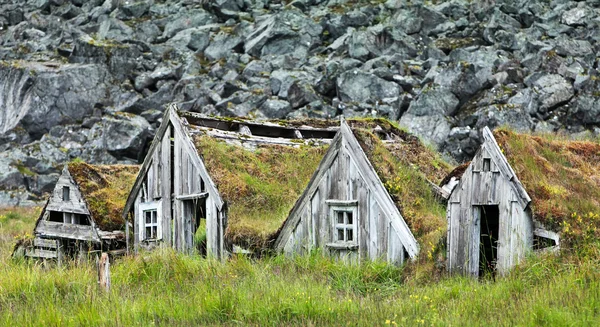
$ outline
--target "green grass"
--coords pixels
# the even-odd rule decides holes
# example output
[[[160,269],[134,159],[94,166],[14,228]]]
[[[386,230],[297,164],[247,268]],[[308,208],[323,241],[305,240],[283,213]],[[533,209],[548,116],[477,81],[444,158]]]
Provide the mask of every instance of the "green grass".
[[[220,193],[228,203],[228,225],[226,233],[233,243],[251,249],[264,250],[287,217],[296,200],[300,197],[327,150],[327,146],[308,146],[302,145],[295,147],[272,145],[261,145],[255,152],[236,145],[231,145],[210,137],[200,136],[195,140],[207,168]]]
[[[600,323],[600,243],[594,241],[575,251],[557,256],[531,257],[508,276],[482,281],[442,275],[438,281],[414,279],[412,265],[404,269],[377,262],[351,266],[333,262],[317,252],[297,258],[269,257],[256,261],[241,257],[222,262],[179,254],[166,250],[121,259],[111,265],[112,289],[107,295],[98,289],[93,264],[79,266],[73,263],[60,268],[10,259],[11,239],[32,229],[38,210],[20,211],[16,214],[0,210],[0,235],[2,242],[0,264],[0,325],[15,326],[138,326],[161,325],[188,326],[244,326],[249,325],[272,326],[385,326],[389,325],[422,326],[515,326],[552,325],[595,326]]]
[[[535,136],[515,133],[506,129],[495,130],[495,136],[502,150],[532,199],[532,207],[534,214],[534,218],[544,223],[549,227],[562,233],[562,244],[569,246],[579,246],[600,237],[600,189],[598,181],[600,181],[600,144],[596,141],[575,141],[566,139],[556,135],[541,135]]]

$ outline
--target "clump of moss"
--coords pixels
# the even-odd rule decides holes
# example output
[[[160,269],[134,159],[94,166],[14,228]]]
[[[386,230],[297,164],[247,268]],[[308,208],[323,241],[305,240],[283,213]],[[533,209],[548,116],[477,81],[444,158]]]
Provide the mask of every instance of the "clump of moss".
[[[195,142],[207,168],[221,195],[228,202],[228,226],[226,232],[226,238],[234,243],[256,251],[268,248],[295,202],[303,192],[328,148],[324,146],[304,146],[294,147],[271,145],[259,146],[254,152],[239,146],[231,145],[207,136],[196,136]]]
[[[532,199],[531,207],[535,218],[549,227],[562,233],[563,241],[568,245],[587,243],[600,238],[600,144],[590,141],[576,141],[561,139],[549,135],[537,136],[518,134],[505,129],[494,131],[495,137],[505,156]]]
[[[136,179],[139,167],[135,165],[92,165],[81,162],[72,162],[68,164],[69,172],[77,184],[88,205],[90,211],[95,223],[101,230],[110,231],[123,229],[125,223],[121,215],[128,195]]]

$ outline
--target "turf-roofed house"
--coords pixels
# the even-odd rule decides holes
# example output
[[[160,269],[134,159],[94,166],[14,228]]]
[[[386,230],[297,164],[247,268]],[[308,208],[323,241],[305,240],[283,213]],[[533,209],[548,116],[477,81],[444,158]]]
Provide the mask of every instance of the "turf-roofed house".
[[[34,230],[35,237],[32,243],[24,247],[25,255],[29,257],[50,259],[55,258],[60,260],[64,257],[83,257],[96,251],[108,252],[114,254],[124,254],[126,244],[125,233],[125,222],[121,216],[127,194],[133,183],[138,172],[139,166],[133,165],[92,165],[81,162],[71,162],[65,166],[48,201],[36,223]]]
[[[327,254],[348,262],[356,262],[364,260],[382,260],[401,265],[406,259],[417,257],[420,249],[431,255],[434,247],[445,233],[445,207],[439,202],[441,190],[433,183],[441,181],[451,168],[415,137],[398,128],[385,119],[342,119],[340,128],[302,195],[296,202],[278,236],[275,243],[276,250],[289,254],[301,254],[318,247]]]
[[[182,252],[194,252],[224,259],[232,251],[260,253],[269,248],[294,203],[301,194],[326,151],[338,128],[326,126],[289,125],[282,122],[258,122],[235,118],[218,118],[187,112],[179,112],[172,104],[167,110],[129,196],[123,215],[132,221],[133,231],[131,240],[135,250],[150,249],[158,246],[171,247]]]
[[[588,200],[582,209],[568,203],[579,203],[579,199],[571,198],[573,190],[588,188],[590,192],[598,189],[598,185],[583,174],[579,167],[584,166],[589,170],[589,166],[577,152],[580,147],[577,142],[552,143],[541,138],[502,130],[493,133],[486,126],[482,132],[483,142],[472,161],[455,169],[442,183],[447,188],[453,189],[448,201],[447,210],[448,229],[447,242],[447,267],[449,271],[474,276],[482,276],[488,272],[504,274],[517,264],[533,249],[558,249],[560,240],[558,234],[545,226],[556,227],[563,219],[579,209],[588,212],[592,207],[595,213],[598,209],[598,197]],[[600,146],[596,144],[595,148],[600,154]],[[578,181],[573,185],[565,186],[573,181]]]

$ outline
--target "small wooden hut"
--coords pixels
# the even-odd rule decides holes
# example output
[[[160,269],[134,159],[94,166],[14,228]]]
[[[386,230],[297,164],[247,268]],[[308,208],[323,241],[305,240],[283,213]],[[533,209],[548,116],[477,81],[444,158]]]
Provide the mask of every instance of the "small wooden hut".
[[[528,190],[535,190],[537,183],[534,176],[526,170],[522,160],[536,160],[531,152],[518,150],[511,146],[509,141],[531,140],[531,136],[519,135],[511,139],[504,137],[509,132],[500,132],[502,149],[493,134],[486,126],[483,130],[483,142],[475,156],[470,163],[459,167],[442,182],[453,187],[447,206],[448,231],[447,236],[447,269],[452,272],[475,276],[480,276],[489,271],[503,274],[522,260],[528,251],[534,248],[534,243],[558,246],[558,234],[546,229],[535,217],[544,218],[547,213],[533,211],[532,202]],[[526,185],[530,188],[524,186],[509,162],[519,165],[519,175],[527,176]]]
[[[221,259],[234,250],[257,253],[269,248],[276,234],[296,199],[300,196],[337,130],[328,126],[291,125],[283,122],[259,122],[235,118],[217,118],[189,112],[180,112],[172,104],[167,110],[128,198],[123,214],[132,223],[133,231],[130,242],[136,251],[161,246],[171,247],[182,252],[198,251]]]
[[[399,265],[409,258],[415,258],[419,252],[419,242],[424,243],[429,252],[443,233],[443,207],[436,197],[436,191],[441,192],[429,179],[440,181],[448,172],[449,167],[415,137],[397,128],[384,119],[357,119],[346,121],[342,119],[341,126],[307,187],[294,206],[275,243],[276,250],[289,254],[300,254],[317,248],[334,257],[350,262],[379,259]]]
[[[32,243],[25,247],[25,255],[29,257],[50,259],[55,258],[83,256],[93,251],[103,251],[115,254],[124,253],[126,244],[125,235],[125,222],[121,216],[125,198],[134,181],[139,167],[134,165],[93,165],[77,162],[73,162],[66,165],[35,226],[34,231],[35,237]]]

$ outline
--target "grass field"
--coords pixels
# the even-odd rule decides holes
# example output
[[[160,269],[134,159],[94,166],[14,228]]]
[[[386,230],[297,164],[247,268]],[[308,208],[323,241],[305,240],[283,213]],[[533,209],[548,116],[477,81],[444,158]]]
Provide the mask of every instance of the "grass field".
[[[112,267],[112,291],[106,295],[97,289],[94,265],[69,265],[59,268],[26,262],[12,261],[10,257],[15,237],[31,231],[39,209],[0,210],[0,325],[19,326],[138,326],[161,325],[186,326],[212,325],[321,326],[325,325],[376,326],[398,325],[409,326],[517,326],[521,325],[600,326],[600,244],[596,241],[558,256],[532,257],[506,277],[481,281],[435,274],[412,263],[403,269],[376,262],[355,266],[347,266],[333,262],[316,253],[309,256],[290,259],[279,256],[255,261],[245,258],[236,258],[223,263],[164,250],[119,260]]]

